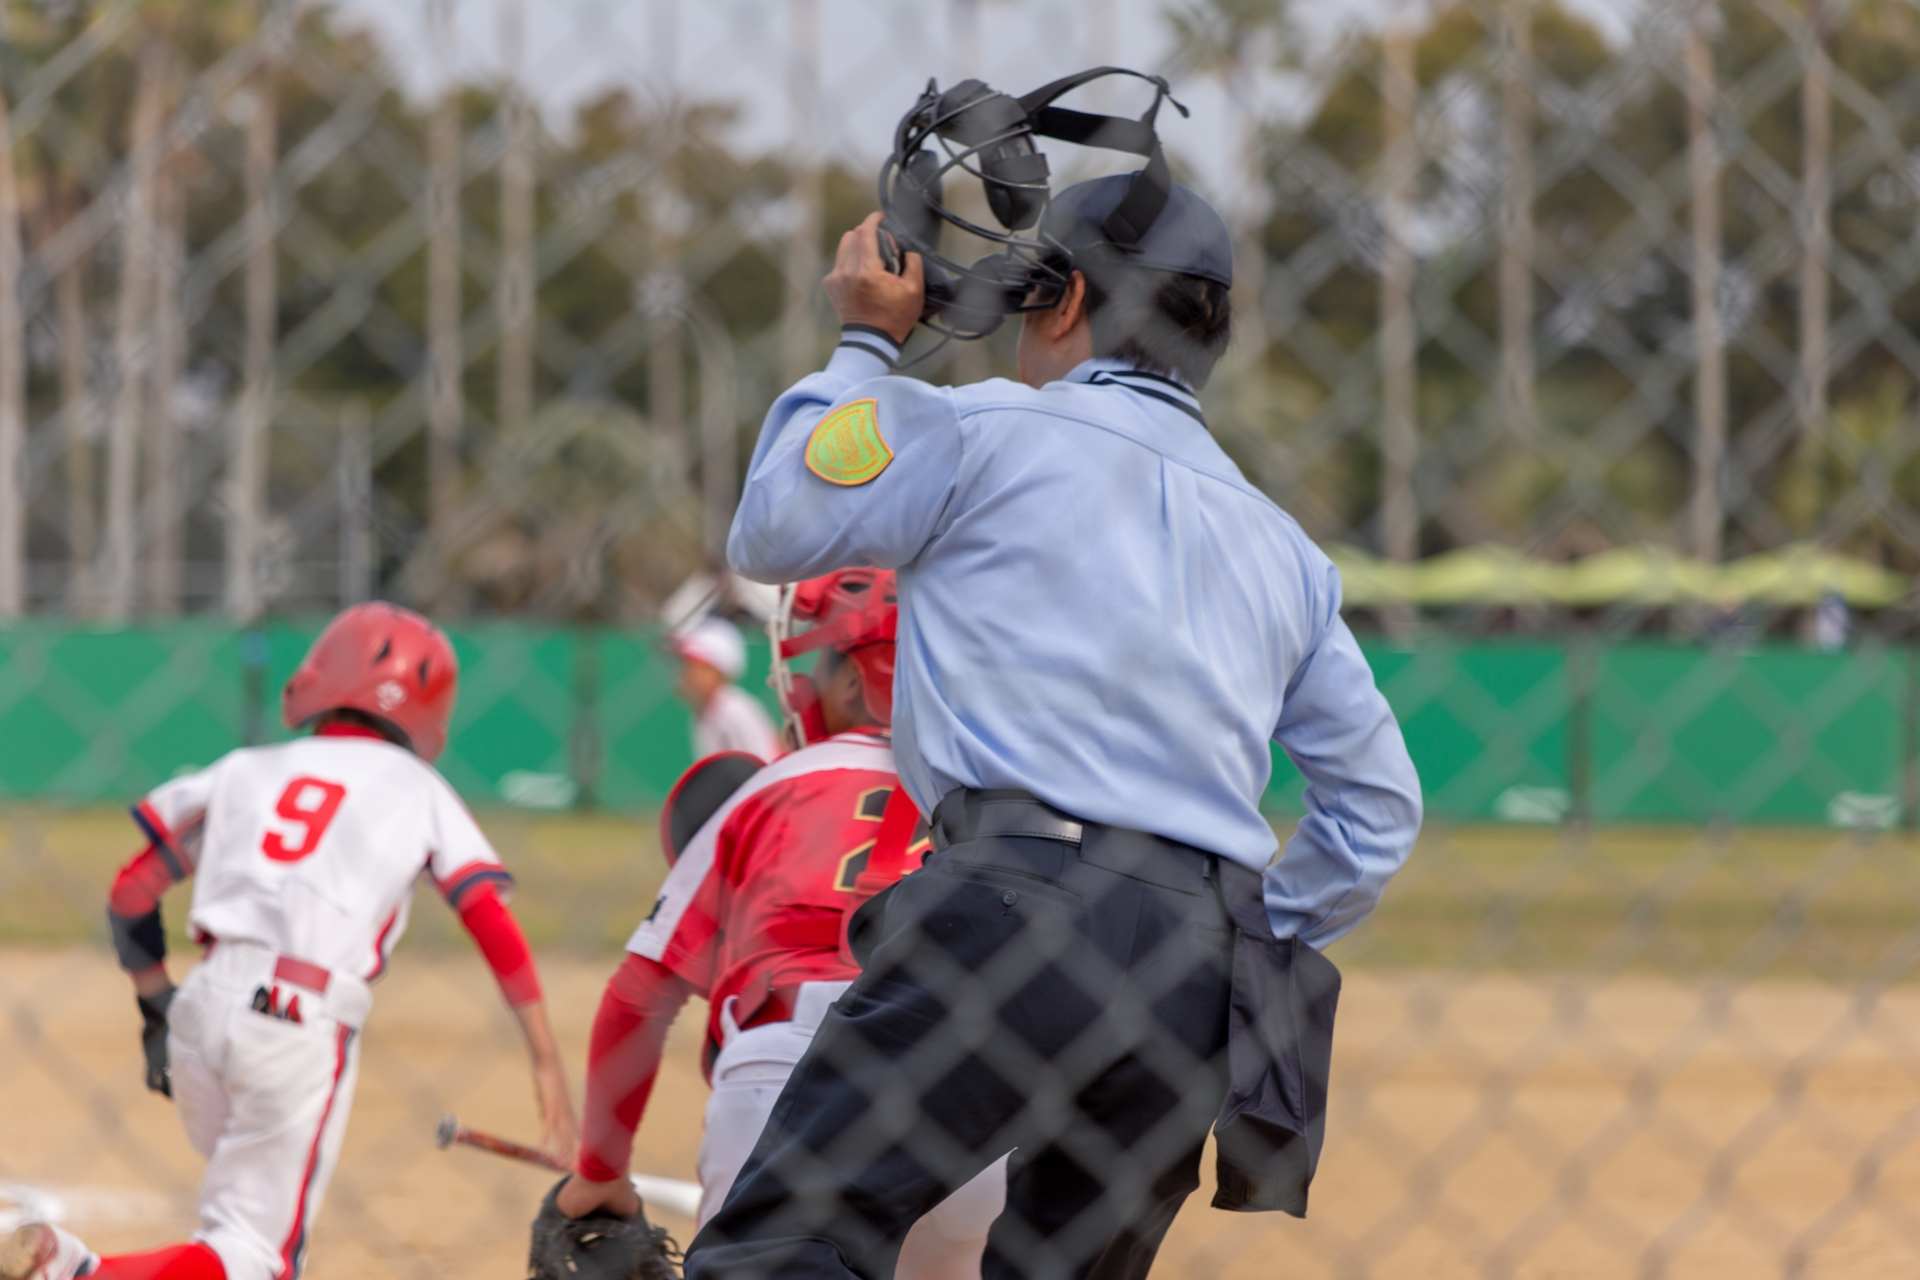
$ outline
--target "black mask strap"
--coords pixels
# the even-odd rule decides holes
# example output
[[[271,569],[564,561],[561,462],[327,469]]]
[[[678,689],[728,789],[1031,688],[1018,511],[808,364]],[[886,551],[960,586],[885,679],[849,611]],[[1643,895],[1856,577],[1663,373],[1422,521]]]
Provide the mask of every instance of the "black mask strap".
[[[1102,235],[1115,247],[1125,251],[1136,248],[1167,205],[1172,183],[1170,170],[1154,126],[1162,102],[1170,102],[1185,117],[1188,113],[1184,105],[1172,97],[1166,79],[1118,67],[1098,67],[1056,80],[1018,99],[1020,106],[1029,113],[1034,134],[1074,144],[1112,149],[1144,157],[1147,163],[1129,185],[1126,194],[1103,222]],[[1056,99],[1096,79],[1115,74],[1144,79],[1156,87],[1155,99],[1140,119],[1095,114],[1050,105]]]
[[[1169,86],[1164,78],[1120,67],[1102,66],[1063,77],[1021,96],[1017,100],[1022,108],[1031,116],[1060,97],[1097,79],[1112,75],[1123,75],[1144,80],[1154,85],[1157,91],[1153,104],[1140,121],[1150,126],[1155,121],[1161,100],[1171,101],[1184,117],[1188,110],[1172,97]]]

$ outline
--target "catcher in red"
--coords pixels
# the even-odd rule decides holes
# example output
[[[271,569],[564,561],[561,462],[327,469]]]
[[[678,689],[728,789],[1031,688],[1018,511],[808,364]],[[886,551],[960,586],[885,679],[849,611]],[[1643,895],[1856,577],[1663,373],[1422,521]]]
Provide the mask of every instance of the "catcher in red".
[[[547,1149],[569,1155],[578,1131],[534,962],[501,893],[512,880],[465,806],[432,764],[445,744],[458,681],[454,652],[443,633],[417,614],[381,603],[344,611],[320,636],[282,692],[286,726],[313,733],[276,745],[240,749],[154,789],[132,812],[149,843],[120,873],[109,896],[109,915],[116,951],[137,992],[146,1087],[173,1099],[193,1146],[208,1159],[199,1204],[200,1227],[191,1242],[141,1254],[97,1257],[72,1234],[47,1224],[26,1225],[0,1246],[0,1279],[9,1280],[292,1280],[300,1274],[312,1226],[340,1152],[358,1072],[360,1029],[371,1005],[370,984],[382,974],[405,927],[415,880],[430,875],[484,954],[525,1035]],[[166,889],[191,876],[195,882],[189,922],[205,956],[176,990],[168,977],[159,902]]]
[[[898,784],[889,739],[897,607],[893,573],[856,567],[785,588],[773,625],[776,683],[793,752],[764,767],[747,757],[722,755],[697,764],[680,783],[663,819],[663,843],[673,867],[604,995],[593,1032],[581,1151],[574,1176],[560,1187],[555,1206],[564,1215],[633,1214],[640,1207],[626,1176],[634,1137],[651,1091],[669,1026],[689,995],[709,1001],[705,1065],[712,1086],[698,1166],[703,1220],[718,1210],[825,1012],[858,972],[842,947],[843,918],[875,885],[863,880],[887,804]],[[988,1229],[1004,1203],[1004,1166],[996,1164],[951,1195],[918,1223],[903,1242],[896,1275],[906,1280],[977,1280]],[[808,652],[818,655],[811,674],[796,673],[790,661]]]

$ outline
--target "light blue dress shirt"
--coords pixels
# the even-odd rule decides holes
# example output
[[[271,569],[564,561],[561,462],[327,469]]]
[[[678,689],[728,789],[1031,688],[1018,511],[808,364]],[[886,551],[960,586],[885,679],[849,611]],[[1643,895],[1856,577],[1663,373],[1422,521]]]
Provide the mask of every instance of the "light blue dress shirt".
[[[1421,820],[1420,786],[1398,726],[1341,615],[1338,571],[1294,521],[1248,483],[1207,431],[1196,398],[1180,384],[1099,358],[1040,390],[1002,379],[949,389],[889,374],[899,350],[885,338],[851,328],[824,370],[804,378],[774,402],[761,431],[727,548],[734,570],[766,583],[800,579],[854,564],[898,569],[901,600],[893,736],[903,785],[926,813],[952,788],[1022,788],[1076,818],[1156,833],[1265,871],[1266,902],[1275,934],[1324,946],[1363,919],[1409,853]],[[864,485],[831,484],[809,470],[804,457],[812,430],[831,409],[868,398],[893,461]],[[1258,806],[1271,774],[1270,741],[1278,742],[1304,775],[1306,813],[1277,862],[1275,834]]]

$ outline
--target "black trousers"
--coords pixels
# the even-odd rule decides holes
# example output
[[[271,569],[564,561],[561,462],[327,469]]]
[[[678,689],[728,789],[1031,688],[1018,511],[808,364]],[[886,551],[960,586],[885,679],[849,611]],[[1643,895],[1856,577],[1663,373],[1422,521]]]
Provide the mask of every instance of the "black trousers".
[[[872,1280],[892,1276],[900,1241],[915,1220],[1000,1155],[1012,1151],[1007,1209],[990,1233],[986,1277],[1144,1277],[1181,1203],[1198,1185],[1202,1145],[1226,1094],[1232,931],[1209,854],[1143,834],[1088,826],[1073,845],[1037,811],[979,792],[954,794],[935,815],[936,850],[927,863],[863,910],[865,971],[831,1012],[792,1077],[724,1206],[692,1243],[685,1271],[690,1280],[858,1276]]]

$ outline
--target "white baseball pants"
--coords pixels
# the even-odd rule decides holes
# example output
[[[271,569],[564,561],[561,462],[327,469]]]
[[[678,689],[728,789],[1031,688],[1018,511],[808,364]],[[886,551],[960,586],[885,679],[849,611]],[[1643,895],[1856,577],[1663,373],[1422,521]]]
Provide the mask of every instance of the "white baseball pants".
[[[785,1083],[808,1047],[829,1006],[844,992],[849,984],[816,982],[803,985],[791,1020],[738,1031],[731,1007],[722,1011],[723,1045],[715,1061],[697,1172],[702,1191],[700,1225],[717,1212],[755,1145]],[[915,1224],[903,1243],[896,1280],[978,1280],[988,1233],[1005,1204],[1006,1164],[1004,1157],[958,1189]]]
[[[308,1237],[339,1156],[358,1072],[357,1029],[369,1003],[366,988],[356,980],[334,975],[325,995],[274,979],[275,954],[251,945],[222,942],[183,982],[169,1012],[169,1052],[174,1100],[192,1145],[207,1159],[196,1238],[219,1254],[229,1280],[297,1280],[304,1260]],[[264,988],[283,1012],[297,997],[299,1022],[255,1010],[254,998]]]

